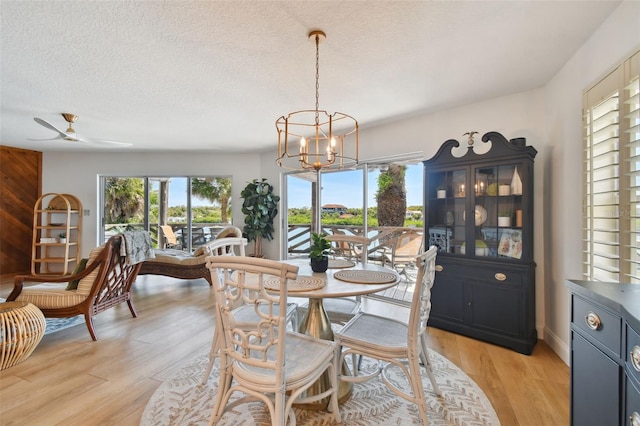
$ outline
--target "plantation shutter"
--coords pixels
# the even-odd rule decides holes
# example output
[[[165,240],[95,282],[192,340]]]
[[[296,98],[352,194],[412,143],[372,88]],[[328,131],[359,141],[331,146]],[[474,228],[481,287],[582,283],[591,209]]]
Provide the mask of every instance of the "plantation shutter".
[[[638,250],[640,246],[640,227],[637,222],[640,217],[640,120],[638,65],[640,54],[636,54],[586,92],[584,96],[584,167],[583,244],[584,248],[583,263],[583,272],[585,279],[600,281],[640,282]]]

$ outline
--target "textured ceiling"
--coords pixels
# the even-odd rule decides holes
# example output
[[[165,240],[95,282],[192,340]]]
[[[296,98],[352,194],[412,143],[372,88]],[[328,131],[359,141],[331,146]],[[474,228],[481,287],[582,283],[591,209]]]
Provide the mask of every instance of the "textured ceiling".
[[[535,88],[545,85],[618,5],[616,1],[190,1],[1,1],[0,144],[44,151],[97,148],[63,140],[35,142],[27,139],[53,138],[56,134],[33,121],[37,116],[64,130],[67,126],[60,114],[67,111],[80,117],[74,127],[79,135],[133,143],[127,150],[199,150],[233,152],[273,149],[276,142],[275,119],[291,111],[314,108],[315,46],[306,38],[309,30],[319,28],[327,32],[327,39],[320,47],[320,108],[350,114],[358,120],[362,129],[419,112],[432,111]]]

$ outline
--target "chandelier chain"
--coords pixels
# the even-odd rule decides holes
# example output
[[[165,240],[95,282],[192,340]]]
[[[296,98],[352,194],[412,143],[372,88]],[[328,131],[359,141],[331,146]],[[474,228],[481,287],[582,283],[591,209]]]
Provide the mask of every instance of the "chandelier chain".
[[[319,121],[319,36],[317,33],[315,37],[316,45],[316,85],[315,90],[316,88],[315,99],[315,113],[316,125]]]

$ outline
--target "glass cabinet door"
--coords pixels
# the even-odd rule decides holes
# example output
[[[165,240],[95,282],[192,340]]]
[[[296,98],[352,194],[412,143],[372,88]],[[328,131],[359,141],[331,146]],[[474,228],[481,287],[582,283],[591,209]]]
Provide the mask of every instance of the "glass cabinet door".
[[[463,217],[465,209],[466,191],[468,186],[466,169],[455,170],[427,173],[427,185],[426,192],[428,199],[428,209],[427,215],[429,239],[428,246],[434,245],[438,247],[439,252],[446,253],[460,253],[460,248],[464,242],[466,229]]]
[[[523,246],[522,239],[522,182],[518,168],[518,164],[509,164],[484,167],[473,168],[474,212],[475,229],[473,242],[475,256],[486,257],[500,257],[516,259],[521,259]]]

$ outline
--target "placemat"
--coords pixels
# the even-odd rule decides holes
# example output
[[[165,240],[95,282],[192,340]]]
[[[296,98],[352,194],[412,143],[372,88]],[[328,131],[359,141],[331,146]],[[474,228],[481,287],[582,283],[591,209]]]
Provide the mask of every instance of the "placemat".
[[[342,270],[334,273],[334,277],[337,279],[353,283],[368,284],[380,284],[393,282],[397,280],[397,275],[391,272],[359,270]]]
[[[322,278],[311,276],[304,276],[298,275],[297,280],[288,280],[288,292],[295,292],[315,290],[324,287],[326,283],[324,279]],[[278,291],[280,288],[280,277],[274,277],[268,278],[264,277],[264,285],[265,289]]]
[[[355,262],[345,259],[329,259],[329,261],[328,268],[332,269],[349,268],[355,266]]]

